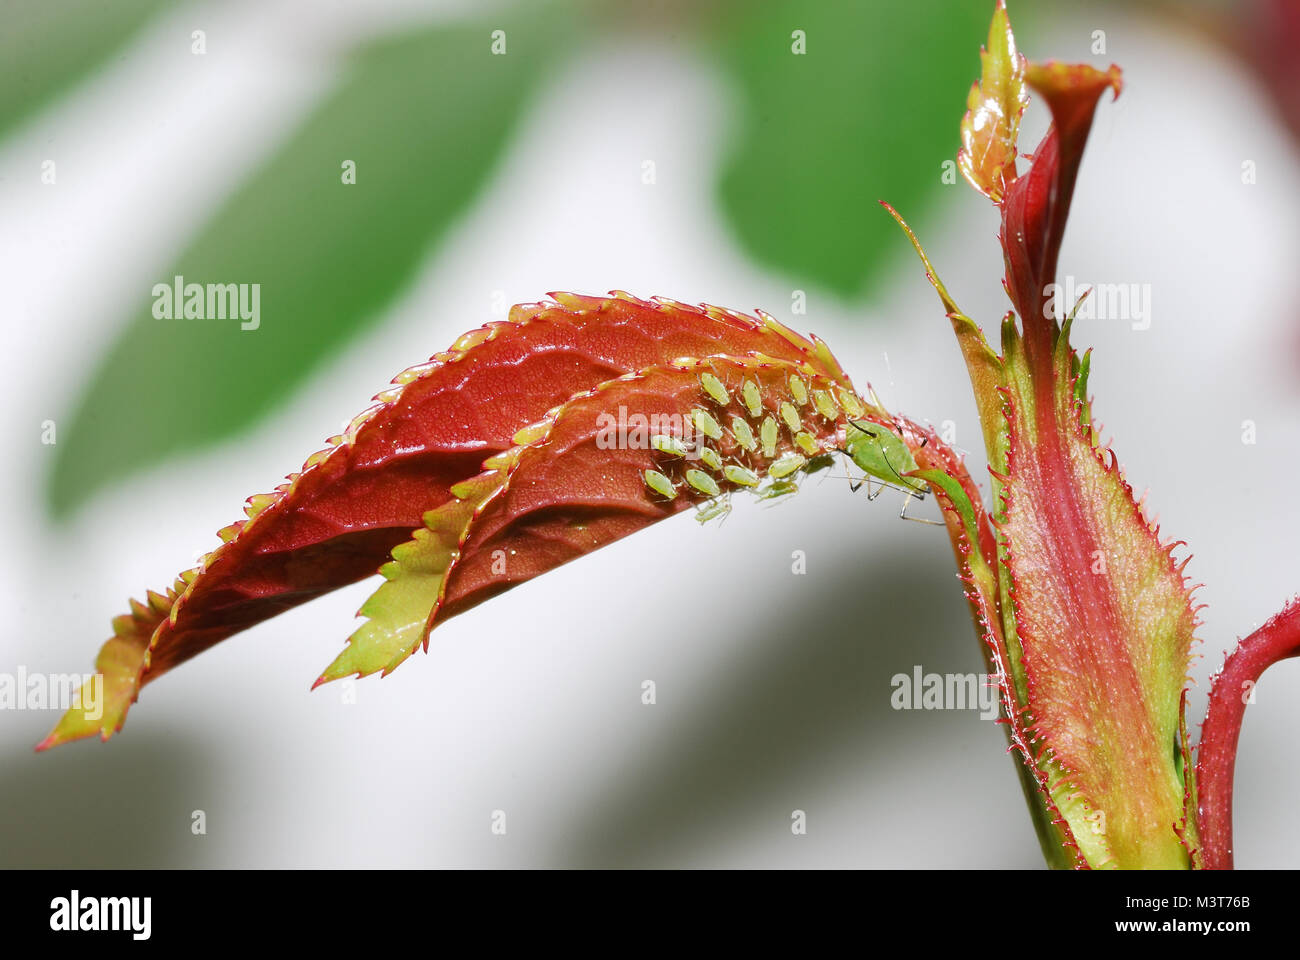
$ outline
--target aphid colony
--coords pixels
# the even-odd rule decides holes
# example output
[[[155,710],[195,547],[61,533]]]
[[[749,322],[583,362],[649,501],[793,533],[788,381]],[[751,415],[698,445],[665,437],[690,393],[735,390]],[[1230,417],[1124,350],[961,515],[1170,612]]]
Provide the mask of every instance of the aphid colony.
[[[701,504],[697,517],[703,523],[729,511],[729,494],[746,488],[764,500],[796,492],[799,475],[830,465],[832,454],[841,448],[847,421],[865,416],[869,411],[851,391],[791,363],[723,358],[698,361],[699,403],[687,412],[685,437],[661,432],[651,435],[648,443],[655,453],[656,467],[643,470],[644,483],[651,496],[669,502],[682,494]]]

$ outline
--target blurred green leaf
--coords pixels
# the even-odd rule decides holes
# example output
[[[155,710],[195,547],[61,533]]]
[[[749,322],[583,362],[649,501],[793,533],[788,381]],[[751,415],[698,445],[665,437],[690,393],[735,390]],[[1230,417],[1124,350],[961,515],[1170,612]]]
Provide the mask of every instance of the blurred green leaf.
[[[940,4],[869,0],[830,0],[812,4],[795,0],[732,3],[717,23],[723,63],[731,70],[743,102],[738,134],[726,159],[719,186],[721,204],[744,248],[762,263],[786,273],[797,283],[819,284],[845,297],[861,294],[898,240],[895,224],[877,203],[884,198],[915,222],[928,197],[943,184],[944,162],[955,160],[967,92],[981,70],[978,54],[994,9],[992,0],[950,0]],[[793,53],[797,30],[803,31],[806,53]]]
[[[91,379],[66,434],[62,433],[47,495],[56,515],[68,511],[111,482],[175,453],[231,436],[274,408],[329,356],[383,316],[384,308],[412,278],[432,246],[481,188],[552,54],[563,47],[552,39],[562,26],[548,5],[545,14],[535,6],[528,12],[503,11],[489,24],[455,24],[403,35],[369,47],[358,55],[341,85],[236,193],[179,258],[155,279],[166,284],[179,274],[189,283],[260,283],[260,328],[241,331],[239,319],[155,319],[152,298],[144,303]],[[491,53],[491,32],[506,30],[507,55]],[[356,162],[356,184],[342,183],[343,163]]]
[[[103,62],[170,0],[37,0],[4,0],[0,14],[0,135],[28,116],[52,96],[62,92]]]

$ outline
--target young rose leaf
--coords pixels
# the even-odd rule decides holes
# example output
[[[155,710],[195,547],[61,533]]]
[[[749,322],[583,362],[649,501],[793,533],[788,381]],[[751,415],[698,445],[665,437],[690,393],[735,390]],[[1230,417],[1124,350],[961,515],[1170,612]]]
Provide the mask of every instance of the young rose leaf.
[[[962,147],[957,156],[958,167],[967,180],[978,190],[996,203],[1001,201],[1008,185],[1017,175],[1016,165],[1019,124],[1028,99],[1025,83],[1026,62],[1017,50],[1003,0],[999,0],[989,33],[988,44],[981,54],[982,78],[972,88],[968,98],[968,110],[961,124]]]
[[[371,618],[324,677],[392,669],[408,655],[439,595],[446,568],[458,552],[470,518],[492,492],[493,478],[480,476],[485,463],[515,447],[521,432],[573,397],[603,383],[682,357],[725,353],[787,363],[850,395],[851,385],[823,343],[801,337],[768,316],[751,317],[713,307],[693,308],[673,301],[644,302],[622,293],[604,298],[557,294],[557,303],[516,306],[509,319],[467,334],[452,349],[398,376],[390,390],[276,491],[249,499],[246,519],[222,530],[223,544],[179,578],[167,594],[151,594],[148,608],[133,604],[134,616],[119,620],[105,653],[112,693],[100,718],[73,709],[45,745],[97,734],[105,739],[119,728],[142,686],[215,643],[298,604],[383,569],[388,581],[362,611]]]
[[[451,499],[424,515],[424,526],[413,531],[412,539],[393,548],[392,559],[378,570],[386,581],[357,612],[368,620],[353,634],[347,646],[317,680],[317,684],[351,675],[364,676],[379,672],[387,675],[404,661],[427,637],[426,621],[477,509],[506,482],[502,471],[489,471],[450,487]]]
[[[813,392],[834,393],[836,382],[806,366],[762,357],[714,357],[649,368],[600,386],[563,404],[535,440],[507,456],[508,481],[477,513],[450,570],[430,626],[486,600],[497,593],[623,537],[691,505],[706,504],[750,488],[759,496],[784,494],[807,471],[825,465],[842,442],[846,418],[842,407],[821,412],[810,402]],[[651,442],[656,435],[678,439],[687,454],[681,457],[669,444]],[[668,480],[668,486],[646,479],[650,470]],[[610,420],[616,417],[630,425],[620,434]],[[712,390],[702,383],[711,376]]]

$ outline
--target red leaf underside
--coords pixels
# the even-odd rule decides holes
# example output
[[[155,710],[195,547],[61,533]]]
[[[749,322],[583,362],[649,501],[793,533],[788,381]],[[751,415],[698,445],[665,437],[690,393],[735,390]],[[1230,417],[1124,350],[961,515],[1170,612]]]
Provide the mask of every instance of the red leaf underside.
[[[521,449],[502,489],[488,500],[474,520],[449,575],[433,623],[437,623],[508,588],[641,529],[689,505],[716,499],[690,483],[690,471],[705,473],[724,496],[747,488],[728,478],[728,467],[748,471],[765,489],[794,479],[803,469],[773,477],[774,464],[813,463],[842,445],[846,414],[837,402],[832,417],[818,411],[811,399],[815,391],[832,396],[837,384],[788,362],[720,357],[643,370],[631,377],[609,382],[565,404],[543,438]],[[601,449],[601,418],[619,413],[623,418],[666,425],[671,436],[689,433],[717,455],[715,465],[650,448],[634,435],[622,449]],[[703,411],[722,429],[717,439],[700,435],[691,422],[692,411]],[[647,486],[645,470],[653,470],[668,478],[675,493],[671,500]],[[715,375],[729,399],[723,404],[700,387],[700,375]],[[746,381],[757,386],[761,409],[752,415],[741,398]],[[765,450],[761,440],[764,421],[777,427],[777,441]],[[747,425],[753,449],[746,449],[733,426],[737,419]],[[800,378],[806,398],[800,405],[791,393],[790,378]]]
[[[98,723],[70,711],[45,745],[97,734],[105,739],[119,728],[140,688],[171,668],[233,634],[324,593],[373,574],[422,525],[426,514],[454,502],[452,487],[479,474],[484,459],[511,449],[517,433],[572,396],[613,378],[686,356],[761,354],[802,364],[848,387],[848,380],[823,343],[803,338],[766,315],[752,317],[714,307],[694,307],[668,300],[644,301],[619,293],[603,298],[556,294],[557,302],[516,306],[510,318],[465,335],[448,351],[402,373],[351,426],[272,493],[249,498],[245,519],[220,531],[224,543],[179,578],[166,594],[149,593],[149,615],[116,623],[106,683],[115,692]]]

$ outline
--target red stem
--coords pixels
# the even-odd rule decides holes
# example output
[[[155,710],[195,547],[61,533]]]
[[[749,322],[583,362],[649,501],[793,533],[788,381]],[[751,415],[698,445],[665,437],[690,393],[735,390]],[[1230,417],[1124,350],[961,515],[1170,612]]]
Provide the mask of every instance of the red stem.
[[[1300,655],[1300,598],[1297,598],[1237,646],[1214,679],[1198,752],[1196,777],[1199,800],[1197,815],[1204,869],[1233,869],[1232,827],[1233,778],[1238,740],[1250,689],[1267,667],[1283,659]]]

